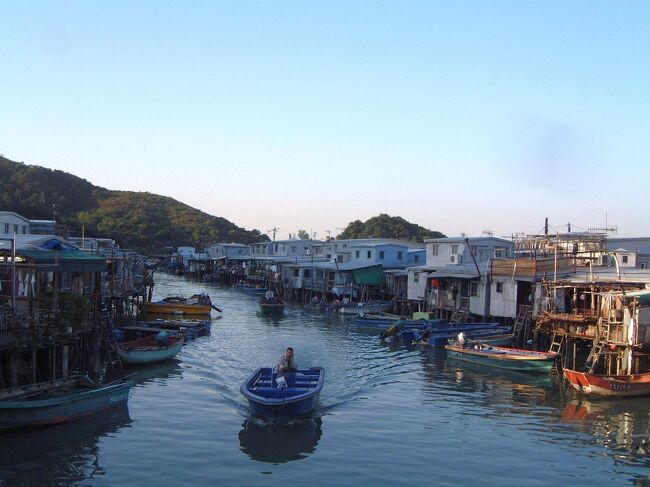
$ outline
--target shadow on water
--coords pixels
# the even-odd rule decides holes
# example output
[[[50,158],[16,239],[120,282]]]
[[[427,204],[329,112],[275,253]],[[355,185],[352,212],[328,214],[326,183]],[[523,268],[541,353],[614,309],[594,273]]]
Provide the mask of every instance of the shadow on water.
[[[99,478],[105,473],[100,461],[100,450],[98,444],[101,438],[108,436],[129,425],[131,421],[128,410],[128,406],[125,404],[109,411],[98,413],[82,419],[58,425],[0,433],[0,485],[68,485],[74,482],[87,481]]]
[[[322,434],[322,419],[318,417],[265,420],[257,418],[245,420],[239,433],[240,447],[251,459],[268,463],[285,463],[306,458],[315,451]]]

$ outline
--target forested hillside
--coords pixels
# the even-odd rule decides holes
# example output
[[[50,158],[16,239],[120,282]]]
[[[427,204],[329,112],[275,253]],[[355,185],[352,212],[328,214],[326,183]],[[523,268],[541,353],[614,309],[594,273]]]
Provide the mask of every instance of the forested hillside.
[[[87,236],[114,238],[123,247],[145,252],[159,252],[182,245],[195,245],[199,247],[213,241],[251,243],[269,239],[256,230],[248,231],[223,218],[212,216],[168,197],[142,192],[112,191],[92,184],[85,180],[66,172],[15,162],[0,156],[0,210],[13,211],[29,219],[52,219],[55,213],[58,224],[64,227],[73,235],[80,235],[83,225]]]

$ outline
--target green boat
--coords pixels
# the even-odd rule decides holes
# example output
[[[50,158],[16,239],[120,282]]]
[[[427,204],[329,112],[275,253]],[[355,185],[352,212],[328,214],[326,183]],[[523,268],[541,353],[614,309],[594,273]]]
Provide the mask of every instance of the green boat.
[[[465,347],[454,345],[444,346],[450,357],[465,361],[504,369],[527,372],[533,372],[548,373],[553,366],[559,355],[553,352],[543,352],[479,344],[471,347]]]
[[[8,389],[0,390],[0,430],[61,423],[89,415],[121,405],[126,405],[129,395],[129,389],[135,384],[131,381],[124,381],[104,385],[95,383],[85,376],[74,376],[67,379],[61,379]]]
[[[170,336],[165,332],[161,332],[133,341],[120,343],[117,347],[120,358],[123,362],[130,365],[139,364],[146,364],[159,362],[173,358],[180,350],[184,342],[184,336]]]

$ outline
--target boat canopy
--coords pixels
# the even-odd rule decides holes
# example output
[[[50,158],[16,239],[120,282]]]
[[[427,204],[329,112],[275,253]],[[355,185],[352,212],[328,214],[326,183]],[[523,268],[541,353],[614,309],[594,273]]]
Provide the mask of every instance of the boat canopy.
[[[362,285],[364,284],[369,285],[375,285],[380,286],[385,284],[384,274],[382,265],[375,266],[367,267],[359,269],[353,271],[353,276],[356,283]]]

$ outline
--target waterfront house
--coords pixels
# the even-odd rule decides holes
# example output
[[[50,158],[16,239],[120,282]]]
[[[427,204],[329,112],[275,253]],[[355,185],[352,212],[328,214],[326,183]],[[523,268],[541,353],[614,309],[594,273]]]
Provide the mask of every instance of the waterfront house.
[[[439,238],[426,240],[426,264],[408,268],[408,299],[424,306],[427,310],[435,312],[439,317],[450,317],[456,310],[466,314],[471,313],[478,316],[492,315],[490,296],[492,284],[490,277],[490,259],[512,257],[514,250],[514,242],[494,237],[481,237],[469,238],[462,237],[458,238]],[[495,285],[495,292],[501,292],[501,286]]]

